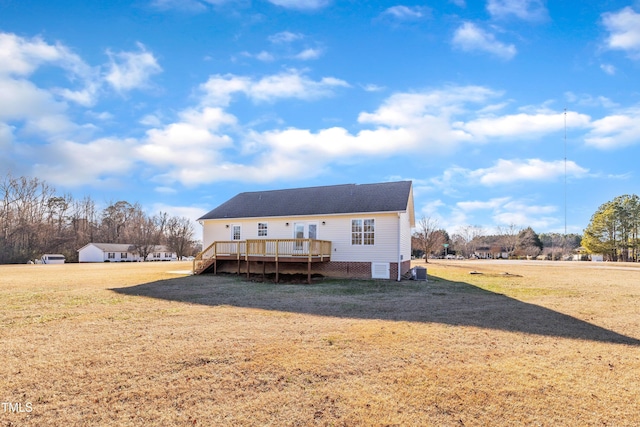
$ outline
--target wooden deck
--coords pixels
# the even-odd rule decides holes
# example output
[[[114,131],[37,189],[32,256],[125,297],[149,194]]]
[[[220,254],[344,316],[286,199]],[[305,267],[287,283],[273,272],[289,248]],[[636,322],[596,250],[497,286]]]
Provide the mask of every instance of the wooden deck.
[[[230,241],[215,241],[195,257],[193,264],[193,274],[200,274],[213,270],[213,274],[217,274],[217,261],[237,260],[239,275],[242,263],[246,265],[247,278],[250,274],[250,262],[257,261],[275,263],[276,283],[279,278],[279,263],[283,262],[306,263],[308,280],[310,283],[311,269],[312,263],[331,261],[331,241],[311,239],[256,239],[254,240]]]

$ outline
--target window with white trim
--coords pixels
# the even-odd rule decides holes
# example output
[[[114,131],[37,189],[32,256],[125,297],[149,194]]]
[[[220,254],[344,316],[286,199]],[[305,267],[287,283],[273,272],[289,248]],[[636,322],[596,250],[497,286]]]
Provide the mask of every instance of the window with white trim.
[[[258,225],[258,237],[266,237],[268,234],[268,227],[267,223],[259,222]]]
[[[121,253],[120,256],[121,259],[127,259],[127,253]]]
[[[374,245],[375,241],[375,219],[353,219],[351,229],[351,237],[352,245]]]
[[[115,253],[113,253],[109,252],[107,258],[110,259],[115,259]]]

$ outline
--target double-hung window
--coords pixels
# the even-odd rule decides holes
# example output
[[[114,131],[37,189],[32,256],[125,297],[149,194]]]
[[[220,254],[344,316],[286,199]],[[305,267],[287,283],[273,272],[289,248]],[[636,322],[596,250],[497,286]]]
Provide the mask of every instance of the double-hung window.
[[[263,222],[259,222],[258,225],[258,237],[267,237],[268,233],[267,234],[268,228],[267,223]]]
[[[351,237],[352,245],[374,245],[375,241],[375,219],[353,219],[351,225]]]

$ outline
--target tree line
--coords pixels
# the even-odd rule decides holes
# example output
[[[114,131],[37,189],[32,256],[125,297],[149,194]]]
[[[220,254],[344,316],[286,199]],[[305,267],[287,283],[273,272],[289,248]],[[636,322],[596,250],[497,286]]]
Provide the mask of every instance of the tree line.
[[[135,251],[144,259],[158,245],[164,245],[179,258],[197,253],[198,248],[194,239],[194,228],[189,218],[168,215],[165,211],[149,217],[138,203],[132,204],[126,201],[111,202],[105,209],[99,209],[95,201],[87,196],[78,200],[67,194],[58,194],[54,188],[41,179],[23,176],[17,177],[7,174],[0,183],[2,202],[0,209],[0,263],[24,263],[47,253],[62,253],[69,262],[78,261],[77,250],[90,242],[109,243],[125,243],[133,245]]]
[[[602,254],[605,260],[612,261],[640,261],[640,199],[636,194],[619,196],[601,205],[591,217],[590,222],[585,230],[582,245],[590,254]]]
[[[450,236],[446,230],[439,228],[438,220],[428,217],[422,217],[418,222],[415,232],[412,237],[412,254],[419,258],[427,254],[425,258],[452,255],[468,258],[481,254],[489,258],[534,258],[542,256],[546,259],[560,260],[568,258],[574,250],[580,246],[582,237],[576,234],[544,233],[538,234],[530,227],[520,228],[513,224],[506,227],[498,227],[493,234],[488,233],[481,227],[467,225],[458,229],[456,233]]]

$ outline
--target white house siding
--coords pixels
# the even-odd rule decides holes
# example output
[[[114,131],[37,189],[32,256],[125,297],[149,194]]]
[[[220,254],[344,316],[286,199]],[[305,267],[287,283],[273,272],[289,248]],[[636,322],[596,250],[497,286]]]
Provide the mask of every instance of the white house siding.
[[[90,243],[78,250],[79,256],[79,262],[139,262],[141,258],[138,253],[130,252],[129,249],[132,246],[128,244],[116,244]],[[170,261],[177,260],[177,256],[175,252],[171,252],[164,246],[157,246],[155,250],[148,254],[147,261]],[[114,258],[109,258],[109,253],[113,254]],[[159,254],[158,258],[154,254]]]
[[[232,240],[233,225],[241,225],[241,231],[240,240],[255,239],[285,239],[294,238],[294,222],[317,223],[317,239],[332,241],[331,261],[368,262],[398,262],[398,228],[403,235],[401,241],[401,251],[404,260],[409,260],[411,252],[410,243],[410,227],[408,214],[400,213],[400,219],[397,212],[392,213],[332,215],[327,216],[291,217],[278,217],[245,219],[203,220],[203,242],[205,248],[215,241],[227,241]],[[369,219],[375,219],[375,240],[374,245],[351,245],[351,219]],[[264,222],[268,223],[267,236],[258,236],[258,222]]]
[[[79,249],[79,263],[86,262],[103,262],[106,255],[102,250],[95,246],[91,244]]]

